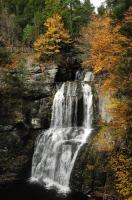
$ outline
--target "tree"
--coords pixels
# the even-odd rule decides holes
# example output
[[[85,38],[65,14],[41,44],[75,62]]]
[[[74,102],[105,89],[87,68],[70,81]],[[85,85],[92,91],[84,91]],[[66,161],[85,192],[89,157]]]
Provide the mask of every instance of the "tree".
[[[115,0],[117,1],[113,0],[109,0],[105,1],[107,2],[107,7],[110,11],[112,18],[121,20],[124,16],[124,14],[128,9],[131,5],[132,7],[132,1],[130,0]]]
[[[14,16],[15,30],[16,35],[17,39],[22,42],[23,40],[23,30],[26,28],[27,24],[34,26],[34,30],[36,37],[42,31],[42,27],[44,19],[43,15],[45,8],[45,0],[7,0],[1,0],[0,3],[0,8],[1,12],[6,9],[7,15],[12,16]]]
[[[122,28],[118,24],[114,26],[111,25],[111,19],[108,17],[93,17],[92,21],[91,22],[87,27],[82,30],[83,38],[84,36],[85,43],[87,42],[90,48],[89,52],[89,56],[85,62],[85,64],[91,65],[96,74],[102,71],[107,71],[111,72],[116,66],[119,62],[121,58],[125,53],[125,49],[123,48],[122,43],[124,43],[127,41],[126,37],[120,34],[120,28]]]
[[[85,24],[89,22],[90,18],[91,15],[93,11],[93,7],[91,5],[90,1],[88,0],[83,1],[83,2],[79,0],[65,0],[64,3],[64,7],[63,5],[65,11],[63,15],[64,20],[67,27],[73,37],[73,38],[77,36],[78,36],[79,32],[80,32],[80,28]]]
[[[106,11],[106,9],[104,5],[102,4],[98,9],[98,14],[101,16],[105,15]]]
[[[43,23],[49,18],[58,13],[61,17],[62,15],[62,20],[65,26],[69,31],[73,39],[77,36],[78,36],[81,26],[88,22],[91,14],[93,10],[92,6],[91,8],[90,0],[80,1],[82,0],[1,0],[0,3],[0,11],[4,10],[5,9],[7,13],[8,16],[14,16],[15,32],[17,38],[21,43],[23,40],[23,33],[28,25],[34,27],[34,31],[35,39],[43,30]]]
[[[23,33],[23,42],[28,45],[31,45],[34,40],[34,26],[27,24],[28,25],[24,28]]]
[[[119,196],[123,199],[131,199],[131,191],[130,174],[131,158],[130,158],[132,146],[131,145],[131,131],[132,119],[131,115],[132,111],[131,107],[132,107],[131,97],[132,91],[131,87],[132,83],[132,75],[131,77],[132,67],[131,69],[132,63],[131,53],[132,45],[131,36],[132,32],[131,29],[132,15],[132,11],[131,7],[125,12],[120,10],[120,14],[121,19],[118,18],[117,15],[113,15],[113,8],[119,4],[119,1],[115,1],[111,0],[113,3],[111,10],[112,18],[103,15],[94,17],[89,25],[81,31],[83,38],[83,44],[87,45],[87,57],[84,63],[87,65],[91,65],[95,73],[103,74],[103,80],[101,77],[101,89],[102,93],[110,93],[110,102],[107,106],[111,114],[112,118],[111,122],[107,125],[110,129],[116,144],[112,152],[112,157],[108,160],[112,163],[110,165],[112,172],[113,170],[114,182],[113,180],[115,190]],[[122,0],[120,2],[124,2]]]
[[[0,25],[1,31],[0,35],[3,39],[5,44],[12,45],[14,44],[14,40],[16,43],[16,31],[15,20],[15,16],[12,14],[9,15],[6,9],[3,9],[0,15]]]
[[[93,9],[91,5],[89,0],[86,0],[83,2],[79,0],[46,0],[45,5],[45,18],[48,18],[53,16],[53,15],[58,13],[58,14],[62,16],[62,19],[66,27],[69,31],[71,35],[73,38],[79,34],[80,28],[83,24],[87,23],[93,10]]]
[[[44,58],[50,58],[60,53],[63,47],[63,45],[70,43],[70,37],[67,31],[65,30],[64,25],[61,21],[62,20],[61,16],[56,14],[52,17],[47,19],[47,20],[44,24],[47,29],[46,33],[42,35],[40,35],[37,39],[34,44],[34,48],[37,54],[37,57],[41,59]]]

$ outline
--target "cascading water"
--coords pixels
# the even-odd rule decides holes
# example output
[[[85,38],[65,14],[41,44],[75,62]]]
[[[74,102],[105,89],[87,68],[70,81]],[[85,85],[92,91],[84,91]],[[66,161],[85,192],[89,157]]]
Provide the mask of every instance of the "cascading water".
[[[86,142],[88,137],[91,132],[92,120],[92,96],[91,87],[85,82],[73,81],[75,82],[69,82],[63,83],[60,89],[56,92],[53,103],[52,110],[52,116],[50,129],[44,132],[37,138],[35,150],[32,163],[32,172],[31,181],[36,181],[43,185],[44,185],[48,188],[55,186],[59,192],[66,192],[70,190],[69,185],[70,176],[78,153],[83,144]],[[83,115],[82,119],[83,117],[82,124],[78,127],[79,115]],[[79,105],[80,99],[84,99],[83,100],[80,107]]]

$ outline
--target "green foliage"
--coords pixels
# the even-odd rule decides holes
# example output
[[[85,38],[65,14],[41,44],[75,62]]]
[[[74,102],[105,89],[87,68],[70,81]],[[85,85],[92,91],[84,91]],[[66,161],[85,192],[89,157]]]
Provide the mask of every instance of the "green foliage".
[[[118,19],[122,19],[125,11],[132,5],[132,1],[130,0],[107,0],[107,4],[108,8],[111,12],[113,18],[116,19],[114,18]]]
[[[34,40],[34,26],[27,24],[28,25],[24,28],[23,33],[23,42],[26,44],[30,45]]]
[[[23,57],[20,61],[20,63],[19,63],[17,68],[16,69],[16,77],[15,77],[17,81],[19,84],[17,86],[21,88],[23,84],[23,87],[25,82],[26,76],[28,73],[27,69],[26,68],[26,61]]]
[[[104,5],[101,5],[98,9],[98,14],[101,16],[105,15],[106,11],[106,9]]]
[[[83,2],[79,0],[26,0],[1,0],[0,3],[0,9],[2,14],[4,9],[5,11],[6,9],[8,18],[13,14],[14,18],[13,21],[15,25],[15,34],[18,40],[22,42],[23,41],[28,45],[32,43],[33,39],[33,38],[37,38],[39,34],[43,32],[43,22],[45,22],[48,18],[53,16],[53,15],[57,14],[61,15],[64,23],[66,27],[69,31],[73,37],[77,36],[79,32],[80,27],[84,24],[89,21],[93,8],[91,7],[90,0],[86,0]],[[31,39],[28,38],[29,34],[31,37]],[[33,32],[33,35],[31,35],[31,32]],[[3,22],[3,28],[4,26],[5,22],[4,24]]]
[[[79,33],[80,29],[82,26],[90,21],[90,17],[92,13],[93,9],[91,5],[89,0],[85,0],[82,4],[79,0],[67,0],[64,5],[65,9],[65,11],[63,15],[64,21],[66,25],[66,26],[70,32],[73,37],[76,37]]]
[[[14,21],[16,28],[16,35],[19,40],[22,41],[23,37],[23,31],[26,27],[28,24],[35,27],[35,34],[37,33],[36,29],[38,30],[39,28],[39,31],[41,26],[42,28],[43,21],[42,16],[44,12],[45,6],[45,0],[11,0],[13,1],[7,0],[1,0],[0,4],[1,12],[2,14],[3,12],[3,10],[6,9],[8,15],[12,15],[12,13],[15,17],[14,16]],[[37,35],[38,37],[38,34]]]

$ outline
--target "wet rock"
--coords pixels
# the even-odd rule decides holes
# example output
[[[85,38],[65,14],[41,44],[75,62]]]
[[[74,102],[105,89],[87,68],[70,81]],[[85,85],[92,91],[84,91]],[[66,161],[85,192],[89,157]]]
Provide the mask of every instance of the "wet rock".
[[[10,131],[14,128],[13,127],[12,125],[7,125],[3,126],[5,125],[0,125],[0,132],[3,131]]]
[[[35,66],[34,67],[32,71],[32,73],[37,74],[37,73],[41,73],[41,69],[39,65],[39,64]]]
[[[55,81],[58,82],[62,82],[71,81],[75,80],[75,77],[76,69],[63,68],[59,68],[56,74]]]
[[[87,194],[89,190],[90,192],[97,191],[101,191],[105,192],[105,188],[109,188],[109,193],[113,187],[111,184],[112,178],[111,173],[109,170],[108,166],[108,162],[110,155],[111,150],[108,146],[108,149],[102,147],[101,145],[100,149],[97,144],[99,140],[96,140],[98,134],[95,130],[95,132],[93,132],[88,140],[88,143],[82,147],[81,151],[79,153],[74,166],[71,176],[70,185],[71,183],[71,188],[76,191],[82,191],[86,194]],[[110,142],[109,140],[110,144],[112,144],[111,140]]]
[[[108,123],[112,120],[112,116],[111,116],[109,111],[108,110],[108,106],[110,103],[110,96],[108,95],[103,96],[102,94],[99,94],[99,107],[100,115],[103,121]]]
[[[21,71],[17,73],[10,74],[10,77],[13,77],[13,80],[21,80],[20,85],[15,86],[14,90],[14,84],[12,89],[7,93],[2,95],[0,101],[1,105],[0,110],[0,183],[4,181],[8,182],[16,180],[19,178],[23,170],[23,176],[26,176],[27,171],[31,164],[32,157],[34,144],[37,136],[42,130],[48,128],[50,123],[51,108],[52,104],[55,87],[55,79],[57,71],[58,70],[56,65],[47,65],[45,69],[38,63],[35,63],[30,60],[25,64],[26,70],[25,72]]]
[[[109,111],[109,107],[111,103],[112,93],[113,92],[106,90],[108,91],[102,91],[101,87],[101,83],[97,83],[96,82],[95,87],[98,97],[98,102],[99,116],[102,121],[102,122],[106,122],[107,123],[111,122],[113,118],[111,113]]]
[[[12,132],[6,132],[0,133],[0,139],[1,137],[0,142],[0,146],[1,150],[7,149],[8,150],[10,149],[11,151],[14,147],[14,149],[19,147],[20,144],[21,146],[21,140],[19,136],[17,135],[15,131],[10,131]]]
[[[105,172],[102,171],[104,170],[98,169],[94,171],[94,177],[95,181],[94,184],[97,188],[100,187],[104,187],[105,186],[107,173]]]
[[[40,118],[32,118],[31,123],[32,128],[35,129],[40,129],[41,127],[41,123]]]

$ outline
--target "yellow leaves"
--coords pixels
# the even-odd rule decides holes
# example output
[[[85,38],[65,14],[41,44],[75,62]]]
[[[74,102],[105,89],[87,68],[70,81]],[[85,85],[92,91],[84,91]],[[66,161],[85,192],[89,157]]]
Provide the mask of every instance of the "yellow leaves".
[[[107,109],[112,117],[111,126],[115,129],[115,133],[118,129],[118,139],[120,134],[123,139],[127,139],[126,138],[127,131],[130,126],[130,108],[127,98],[120,98],[125,96],[126,93],[128,96],[131,91],[131,79],[129,74],[130,68],[127,69],[128,65],[127,56],[127,49],[130,45],[128,43],[128,38],[120,33],[121,28],[121,24],[117,23],[114,25],[109,17],[104,16],[102,17],[94,17],[88,26],[82,30],[83,43],[86,47],[87,44],[88,55],[84,64],[89,66],[93,68],[93,71],[97,74],[104,72],[103,79],[101,83],[101,90],[100,90],[102,94],[106,94],[111,93],[109,94],[114,98],[109,100],[111,101],[106,104],[110,104]],[[129,17],[132,16],[132,12],[129,11],[125,17],[131,18]]]
[[[48,28],[49,26],[50,28],[52,24],[53,25],[52,28],[56,27],[56,23],[59,23],[57,22],[61,20],[61,16],[60,16],[56,14],[57,15],[55,15],[52,17],[47,19],[47,21],[43,24]],[[63,24],[60,24],[59,27],[63,27]]]
[[[107,107],[111,117],[111,121],[106,125],[110,127],[110,131],[106,130],[103,128],[100,129],[95,146],[98,151],[112,151],[116,154],[118,153],[114,146],[111,142],[110,137],[108,133],[111,133],[113,141],[114,141],[120,152],[120,144],[122,150],[124,146],[125,152],[129,152],[130,138],[129,139],[131,121],[132,121],[131,114],[131,106],[130,102],[131,90],[131,60],[130,56],[131,46],[129,30],[131,31],[132,11],[132,6],[126,14],[123,23],[124,27],[127,36],[121,35],[121,30],[123,30],[123,25],[119,24],[112,23],[110,17],[94,17],[88,26],[82,30],[83,41],[84,47],[88,48],[88,54],[86,59],[85,64],[93,68],[94,73],[103,73],[103,81],[101,76],[97,76],[101,78],[101,93],[104,94],[108,91],[110,97],[109,102],[105,103],[109,106]],[[113,170],[115,177],[115,183],[116,189],[120,195],[123,199],[128,200],[132,199],[132,196],[130,196],[130,191],[132,191],[132,185],[130,181],[130,174],[132,159],[124,155],[115,155],[111,160],[111,166]],[[127,150],[126,144],[129,146]]]
[[[112,23],[110,18],[108,17],[94,17],[88,27],[84,28],[82,33],[83,33],[85,39],[84,40],[89,44],[90,50],[90,55],[87,61],[87,64],[91,65],[93,68],[95,73],[98,73],[102,71],[111,71],[117,65],[120,60],[123,53],[124,53],[124,49],[121,44],[127,41],[126,37],[120,34],[119,31],[121,27],[120,25],[113,26],[111,25]]]
[[[52,17],[47,19],[47,20],[44,24],[47,28],[47,29],[46,33],[40,36],[39,37],[34,43],[34,48],[37,54],[39,51],[39,58],[41,58],[45,56],[45,55],[50,56],[55,55],[61,52],[61,50],[62,44],[66,44],[70,43],[70,38],[69,34],[64,28],[64,24],[61,22],[62,18],[57,14]]]
[[[130,179],[130,172],[132,169],[132,164],[131,166],[132,160],[132,158],[130,157],[128,157],[124,155],[120,154],[121,155],[113,156],[111,159],[111,165],[113,172],[114,170],[115,180],[116,183],[115,184],[117,192],[126,199],[130,200],[131,198],[132,185]]]
[[[15,54],[17,55],[13,55],[11,58],[10,63],[9,62],[6,66],[10,69],[14,70],[18,68],[19,62],[20,64],[22,57],[23,59],[23,55],[21,54],[22,55],[18,54]]]

